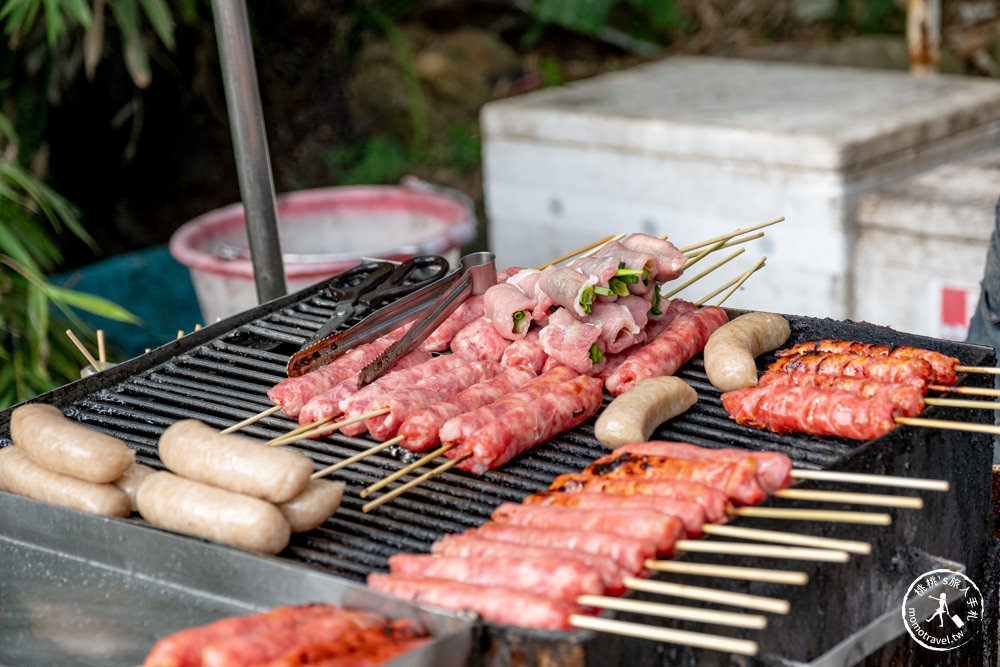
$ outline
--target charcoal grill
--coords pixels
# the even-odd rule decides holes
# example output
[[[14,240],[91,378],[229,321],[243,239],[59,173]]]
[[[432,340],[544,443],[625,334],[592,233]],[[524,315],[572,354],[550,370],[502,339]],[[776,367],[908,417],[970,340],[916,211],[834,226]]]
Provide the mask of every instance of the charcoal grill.
[[[699,392],[698,405],[657,430],[653,438],[686,441],[709,447],[731,446],[783,452],[799,467],[938,478],[951,482],[949,493],[924,493],[924,510],[893,510],[890,528],[738,518],[740,525],[870,541],[874,551],[844,564],[813,564],[744,557],[740,565],[806,570],[811,581],[802,587],[659,575],[665,579],[790,599],[793,613],[772,619],[765,631],[745,631],[619,614],[618,618],[754,639],[761,645],[760,656],[747,658],[583,631],[556,633],[487,626],[476,660],[489,664],[631,665],[704,664],[816,665],[840,642],[862,637],[845,651],[851,665],[871,653],[865,664],[993,664],[996,656],[996,581],[990,489],[991,435],[906,427],[867,443],[798,435],[776,435],[735,425],[722,409],[718,392],[708,381],[699,357],[678,373]],[[287,358],[327,319],[335,306],[319,284],[206,327],[99,374],[74,382],[34,399],[59,406],[74,419],[121,438],[138,450],[138,461],[161,469],[156,444],[161,431],[178,419],[195,418],[221,429],[271,406],[265,392],[284,377]],[[484,523],[496,506],[544,489],[559,474],[577,471],[608,451],[595,440],[592,420],[479,477],[452,469],[369,513],[362,512],[359,490],[402,466],[402,452],[386,451],[335,473],[348,484],[341,509],[319,529],[295,536],[279,558],[353,581],[362,581],[369,572],[387,569],[387,557],[398,552],[426,552],[436,538]],[[906,586],[933,562],[959,563],[988,596],[983,634],[960,650],[944,653],[925,651],[905,636],[887,636],[872,645],[873,628],[888,610],[899,609]],[[953,355],[969,365],[994,365],[993,349],[905,334],[867,324],[791,316],[792,342],[830,337],[926,347]],[[324,467],[373,445],[371,440],[334,435],[290,446]],[[297,424],[277,414],[246,427],[242,433],[265,440],[281,435]],[[934,407],[924,413],[930,417],[991,423],[992,412]],[[9,444],[9,411],[0,412],[0,446]],[[992,376],[963,377],[964,386],[991,386]],[[768,500],[767,504],[797,507],[815,506],[806,502]],[[698,554],[697,561],[732,563],[732,559]],[[803,488],[831,488],[828,484],[806,482]],[[123,521],[143,525],[139,517]]]

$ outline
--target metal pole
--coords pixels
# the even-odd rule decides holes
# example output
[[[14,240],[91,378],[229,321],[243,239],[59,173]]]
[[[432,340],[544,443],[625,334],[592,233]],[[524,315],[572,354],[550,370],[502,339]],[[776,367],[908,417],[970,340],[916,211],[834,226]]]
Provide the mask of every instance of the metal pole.
[[[240,0],[212,0],[216,31],[228,111],[251,256],[254,269],[258,301],[265,302],[284,295],[287,291],[277,225],[274,188],[245,3]]]

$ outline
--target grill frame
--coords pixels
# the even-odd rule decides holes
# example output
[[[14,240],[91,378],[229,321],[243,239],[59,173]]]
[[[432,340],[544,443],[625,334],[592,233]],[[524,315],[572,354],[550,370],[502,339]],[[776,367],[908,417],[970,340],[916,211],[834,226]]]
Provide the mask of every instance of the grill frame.
[[[923,494],[926,505],[923,511],[889,510],[895,521],[890,529],[829,524],[800,527],[816,535],[871,540],[874,553],[841,566],[794,564],[810,574],[810,583],[802,589],[741,582],[713,582],[730,590],[791,598],[796,606],[814,604],[818,615],[794,614],[771,622],[780,632],[726,631],[761,642],[762,655],[746,664],[802,664],[883,613],[883,600],[894,595],[900,579],[889,577],[912,549],[967,565],[969,575],[992,590],[997,576],[985,566],[993,530],[989,499],[992,438],[979,434],[957,436],[906,427],[868,443],[762,432],[735,425],[727,417],[698,356],[677,373],[699,391],[698,405],[655,431],[654,439],[683,440],[697,444],[783,451],[800,467],[948,478],[953,488],[948,494]],[[163,467],[156,455],[156,436],[174,420],[191,416],[221,429],[270,406],[265,390],[284,377],[284,361],[337,304],[324,295],[325,282],[221,321],[131,360],[33,399],[61,407],[69,417],[122,438],[137,450],[140,462]],[[454,469],[365,515],[357,491],[404,464],[389,451],[343,469],[333,477],[349,484],[341,510],[319,529],[295,537],[280,557],[356,582],[373,570],[385,570],[388,556],[399,551],[426,551],[437,537],[485,522],[494,506],[545,488],[557,474],[576,471],[607,451],[594,439],[593,419],[480,478]],[[551,633],[488,625],[482,659],[490,665],[559,658],[560,664],[600,665],[625,660],[641,665],[668,660],[677,664],[729,664],[729,656],[595,634],[590,632]],[[957,356],[967,365],[994,365],[993,349],[917,336],[867,324],[787,315],[793,329],[789,343],[819,338],[841,338],[896,345],[917,345]],[[374,444],[368,439],[337,435],[291,446],[324,466]],[[266,439],[288,432],[295,422],[279,415],[244,428],[243,434]],[[824,592],[850,590],[851,603],[869,614],[820,605]],[[823,646],[816,639],[796,653],[783,635],[799,643],[817,630],[817,622],[835,638]],[[790,529],[787,521],[737,519],[734,524],[779,530]],[[926,415],[946,419],[968,418],[960,409],[933,407]],[[9,410],[0,412],[0,445],[9,444]],[[994,659],[997,647],[987,642],[969,654]],[[965,385],[992,386],[992,376],[967,376]],[[928,515],[950,528],[946,536],[928,529]],[[765,504],[809,508],[810,502],[767,500]],[[746,565],[775,566],[775,561],[746,558]],[[701,625],[669,622],[685,629],[706,629]],[[830,488],[820,483],[803,482],[800,488]],[[761,368],[774,358],[766,354],[759,361]],[[989,422],[984,410],[973,421]],[[995,613],[987,620],[995,635]],[[712,556],[700,555],[696,560],[712,562]],[[146,524],[135,516],[125,521]]]

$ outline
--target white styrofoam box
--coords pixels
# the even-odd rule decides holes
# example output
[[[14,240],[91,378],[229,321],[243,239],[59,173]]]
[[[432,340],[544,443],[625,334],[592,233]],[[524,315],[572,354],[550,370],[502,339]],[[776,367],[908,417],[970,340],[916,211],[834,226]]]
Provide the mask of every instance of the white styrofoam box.
[[[994,228],[994,208],[1000,195],[1000,150],[991,150],[954,161],[861,197],[857,209],[858,230],[853,290],[857,317],[864,320],[934,337],[963,340],[978,296],[991,234]]]
[[[902,73],[699,57],[677,57],[638,68],[490,103],[483,108],[484,182],[491,246],[501,265],[535,266],[612,233],[640,231],[663,236],[682,246],[780,216],[787,220],[767,229],[765,238],[748,244],[747,252],[681,294],[698,299],[766,255],[768,264],[727,305],[820,316],[850,317],[853,297],[850,278],[855,250],[853,216],[859,195],[983,146],[1000,145],[1000,83],[989,80],[943,76],[915,79]]]

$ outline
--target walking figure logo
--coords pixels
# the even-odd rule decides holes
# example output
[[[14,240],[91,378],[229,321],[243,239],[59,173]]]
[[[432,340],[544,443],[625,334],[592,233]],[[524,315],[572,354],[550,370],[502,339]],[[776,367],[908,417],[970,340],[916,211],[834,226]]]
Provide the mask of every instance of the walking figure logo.
[[[983,598],[976,584],[963,574],[949,570],[933,570],[919,576],[910,586],[903,601],[902,610],[903,621],[907,631],[916,642],[928,649],[940,651],[955,649],[971,640],[980,629],[983,606]]]

